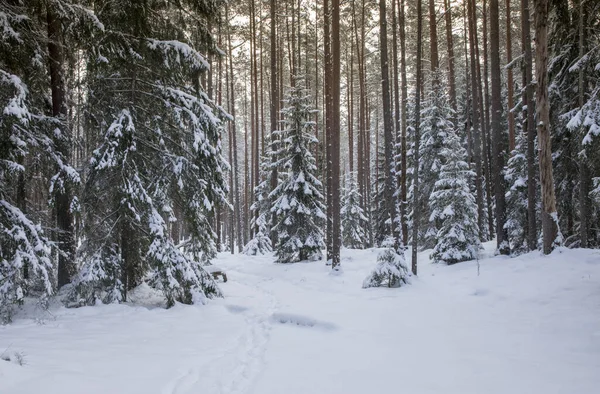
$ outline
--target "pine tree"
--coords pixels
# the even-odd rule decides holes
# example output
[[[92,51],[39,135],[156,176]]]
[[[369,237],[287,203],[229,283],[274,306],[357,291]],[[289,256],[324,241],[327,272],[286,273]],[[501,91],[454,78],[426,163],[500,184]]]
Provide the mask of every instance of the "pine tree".
[[[391,287],[399,287],[403,284],[408,284],[409,271],[405,259],[403,249],[395,249],[393,237],[388,237],[382,244],[383,250],[378,254],[376,267],[363,282],[363,288],[378,287],[384,286]]]
[[[475,174],[470,168],[466,160],[466,150],[461,146],[458,136],[453,132],[446,134],[446,146],[441,153],[444,157],[445,163],[440,169],[439,178],[430,197],[431,219],[439,222],[439,228],[437,235],[437,242],[431,255],[433,261],[451,264],[476,258],[481,247],[479,237],[479,231],[477,221],[477,205],[470,186]]]
[[[311,120],[315,111],[310,105],[310,98],[304,88],[302,78],[296,78],[294,87],[290,88],[287,99],[283,101],[287,106],[281,110],[284,117],[284,129],[279,134],[280,145],[277,155],[278,159],[277,164],[282,172],[283,181],[272,191],[270,196],[274,201],[271,211],[277,215],[278,221],[273,228],[277,235],[276,254],[278,263],[287,263],[306,260],[314,260],[323,258],[321,250],[324,246],[322,226],[325,219],[322,189],[322,184],[314,175],[316,169],[315,160],[311,152],[311,145],[318,142],[314,136],[314,122]]]
[[[358,249],[364,248],[367,238],[366,230],[368,226],[368,220],[364,214],[364,212],[360,205],[361,198],[355,178],[354,173],[349,173],[346,178],[346,183],[343,196],[343,200],[341,212],[342,238],[343,244],[346,248]]]

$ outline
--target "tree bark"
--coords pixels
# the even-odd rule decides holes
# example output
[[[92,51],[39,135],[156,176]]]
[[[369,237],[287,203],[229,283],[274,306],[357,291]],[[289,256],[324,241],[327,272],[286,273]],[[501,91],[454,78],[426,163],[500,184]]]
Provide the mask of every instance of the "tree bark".
[[[542,204],[543,254],[549,254],[556,245],[558,233],[558,219],[553,177],[549,111],[548,90],[548,24],[549,4],[548,0],[534,0],[535,14],[536,72],[536,111],[537,131],[539,150],[539,162]]]

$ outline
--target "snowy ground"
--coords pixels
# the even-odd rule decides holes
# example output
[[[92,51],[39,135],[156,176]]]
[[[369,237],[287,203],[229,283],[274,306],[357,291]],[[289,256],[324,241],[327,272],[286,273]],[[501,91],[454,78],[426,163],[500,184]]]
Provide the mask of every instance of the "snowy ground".
[[[177,306],[169,310],[153,307],[153,298],[139,300],[146,306],[115,305],[74,309],[56,308],[34,320],[31,312],[8,326],[0,326],[0,352],[10,357],[22,353],[25,365],[0,360],[0,394],[176,394],[191,393],[320,394],[389,393],[500,394],[535,393],[596,394],[600,385],[600,250],[569,250],[546,257],[533,253],[514,259],[499,257],[482,259],[480,277],[474,261],[447,267],[424,263],[427,253],[421,254],[420,276],[410,286],[398,289],[361,289],[361,282],[375,263],[376,250],[342,252],[343,274],[334,277],[321,262],[289,265],[272,264],[273,258],[221,255],[215,263],[226,270],[229,281],[221,286],[226,298],[201,306]]]

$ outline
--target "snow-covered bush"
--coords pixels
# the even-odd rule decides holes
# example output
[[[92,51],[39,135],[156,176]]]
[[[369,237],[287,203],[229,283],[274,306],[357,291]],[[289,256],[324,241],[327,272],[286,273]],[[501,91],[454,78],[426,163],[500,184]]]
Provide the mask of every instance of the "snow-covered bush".
[[[382,244],[383,248],[378,254],[376,267],[363,282],[363,288],[378,287],[384,286],[391,287],[397,287],[408,283],[409,271],[404,255],[403,250],[397,249],[394,245],[394,241],[392,237],[388,237]]]

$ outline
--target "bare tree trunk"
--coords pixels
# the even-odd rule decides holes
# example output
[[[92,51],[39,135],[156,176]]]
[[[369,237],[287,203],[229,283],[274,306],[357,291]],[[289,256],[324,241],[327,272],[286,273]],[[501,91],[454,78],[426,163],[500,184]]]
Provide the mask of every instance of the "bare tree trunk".
[[[465,69],[465,89],[466,93],[465,118],[465,133],[467,137],[467,151],[469,167],[473,162],[473,145],[471,129],[472,123],[469,116],[471,112],[471,94],[470,81],[468,47],[469,41],[467,35],[468,28],[467,27],[467,0],[463,4],[463,37],[464,47]]]
[[[270,104],[270,122],[271,144],[275,144],[274,137],[274,132],[278,129],[279,107],[277,57],[277,51],[276,18],[276,0],[270,0],[270,76],[271,80],[270,93],[271,97]],[[270,189],[273,190],[276,188],[277,184],[278,175],[276,166],[272,165],[272,169],[270,183]],[[275,242],[276,235],[273,231],[271,234],[271,242]],[[274,154],[272,157],[272,163],[275,163],[277,159]]]
[[[454,111],[453,120],[456,128],[456,116],[457,106],[455,74],[454,55],[454,48],[452,28],[452,14],[450,0],[444,0],[445,21],[448,58],[448,65],[449,93],[451,106]]]
[[[394,129],[392,117],[390,91],[388,57],[387,32],[386,0],[379,0],[379,21],[380,27],[379,31],[380,39],[380,53],[382,97],[384,132],[384,160],[385,166],[384,170],[385,182],[385,186],[384,195],[392,231],[390,235],[395,234],[394,239],[399,240],[399,238],[395,232],[393,224],[395,219],[394,189],[393,182],[394,178],[393,171],[393,129]]]
[[[420,213],[418,207],[419,197],[419,172],[420,158],[419,154],[420,134],[420,123],[421,91],[422,69],[421,61],[422,53],[422,0],[417,0],[417,48],[416,61],[417,65],[416,76],[415,118],[415,123],[414,142],[415,146],[414,151],[414,174],[413,202],[414,212],[413,216],[412,253],[412,273],[417,276],[417,260],[419,231]]]
[[[493,153],[493,168],[495,181],[496,223],[497,250],[501,254],[510,254],[510,247],[508,241],[508,235],[505,228],[506,216],[505,187],[505,183],[503,175],[505,150],[505,142],[503,138],[502,125],[502,106],[501,91],[500,48],[499,9],[498,0],[490,0],[490,38],[491,60],[491,81],[492,105],[491,121]]]
[[[406,63],[406,38],[405,5],[404,0],[399,0],[399,25],[401,68],[400,77],[401,75],[401,100],[402,104],[401,129],[401,164],[400,187],[400,205],[401,225],[404,246],[408,244],[408,225],[406,216],[407,196],[407,113],[408,101],[407,86]]]
[[[580,206],[580,246],[586,249],[589,245],[589,235],[591,204],[590,198],[591,180],[590,168],[587,161],[587,157],[579,157],[580,174],[579,200]],[[579,0],[579,18],[578,22],[579,38],[579,58],[581,59],[585,56],[584,45],[584,12],[583,0]],[[583,107],[584,103],[584,67],[579,67],[579,74],[578,88],[579,98],[579,108]]]
[[[539,150],[539,161],[542,204],[543,253],[548,254],[554,249],[558,233],[558,219],[553,177],[549,111],[548,90],[548,22],[549,4],[548,0],[534,0],[535,12],[536,71],[536,109],[537,131]]]
[[[484,76],[482,76],[479,45],[477,30],[477,10],[476,3],[473,3],[472,12],[472,20],[475,27],[473,33],[473,38],[475,49],[477,92],[478,96],[477,101],[479,108],[481,132],[479,142],[481,154],[480,159],[482,162],[482,179],[485,179],[485,205],[487,213],[487,224],[490,237],[495,233],[492,200],[491,158],[491,144],[489,128],[489,105],[487,59],[487,19],[484,6],[483,36],[484,40]]]
[[[509,153],[513,151],[515,147],[515,134],[514,115],[512,111],[514,104],[514,90],[513,71],[511,63],[512,61],[512,36],[511,5],[511,0],[506,0],[506,57],[507,57],[506,61],[509,66],[507,70],[507,93],[508,109],[507,113],[508,117],[509,141],[508,145]]]
[[[229,68],[228,78],[229,80],[229,110],[234,120],[229,122],[230,136],[233,146],[233,167],[232,172],[234,181],[232,185],[232,192],[234,196],[234,213],[236,225],[235,231],[236,231],[238,247],[238,252],[241,253],[243,247],[241,217],[239,179],[239,171],[237,145],[237,134],[235,118],[235,89],[233,67],[232,52],[231,37],[229,19],[229,10],[226,6],[227,34],[228,46]]]
[[[528,206],[527,215],[528,219],[527,232],[527,242],[529,250],[535,250],[537,246],[536,201],[537,180],[535,169],[535,140],[536,134],[534,120],[534,88],[532,82],[532,74],[533,60],[531,42],[529,0],[521,0],[522,42],[524,55],[523,68],[523,87],[522,100],[526,107],[526,120],[523,128],[527,135],[527,145],[528,201]]]
[[[333,238],[332,243],[332,269],[336,269],[340,264],[341,230],[340,221],[340,0],[332,0],[331,36],[332,78],[332,85],[331,89],[333,113],[332,112],[331,144],[331,162],[328,164],[332,167],[331,174],[332,180],[331,184],[332,188],[332,194],[331,192],[333,213],[332,234]]]
[[[438,39],[437,41],[437,24],[435,8],[435,0],[429,0],[429,20],[430,42],[430,51],[431,71],[437,71],[439,68]],[[437,75],[435,83],[437,83]]]
[[[332,262],[333,258],[333,197],[332,148],[333,111],[332,82],[333,73],[331,41],[331,17],[329,7],[329,0],[324,0],[323,6],[324,16],[324,47],[325,75],[324,79],[325,91],[325,127],[326,149],[326,174],[327,196],[327,222],[326,235],[327,263]]]
[[[475,44],[476,37],[475,33],[474,0],[468,2],[469,26],[470,64],[471,68],[471,94],[472,98],[473,154],[473,159],[475,163],[476,173],[476,192],[478,212],[478,223],[480,236],[483,240],[484,227],[483,217],[483,200],[482,177],[481,145],[480,136],[480,118],[478,94],[477,67]]]
[[[51,89],[52,109],[52,116],[61,121],[61,133],[63,137],[57,144],[56,148],[63,156],[65,161],[69,164],[71,157],[71,135],[67,123],[67,107],[64,76],[62,68],[64,56],[62,38],[62,27],[61,22],[51,4],[47,4],[47,13],[48,55]],[[59,288],[69,283],[76,270],[74,262],[75,246],[73,227],[73,217],[70,209],[72,194],[66,181],[63,187],[57,187],[55,198],[55,208],[58,246],[61,252],[58,257],[58,284]]]

